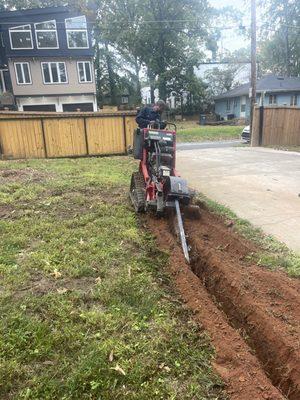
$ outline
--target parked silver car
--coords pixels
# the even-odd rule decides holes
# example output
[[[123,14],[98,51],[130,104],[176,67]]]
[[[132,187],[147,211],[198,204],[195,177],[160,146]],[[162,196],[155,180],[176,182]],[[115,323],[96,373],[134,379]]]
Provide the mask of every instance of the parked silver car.
[[[243,130],[241,135],[241,139],[248,143],[250,143],[251,138],[250,131],[250,125],[246,126]]]

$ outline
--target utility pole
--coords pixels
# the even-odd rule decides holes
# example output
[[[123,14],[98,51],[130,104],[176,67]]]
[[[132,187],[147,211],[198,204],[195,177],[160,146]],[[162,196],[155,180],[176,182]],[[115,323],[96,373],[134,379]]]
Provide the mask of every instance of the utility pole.
[[[250,103],[251,107],[250,114],[250,132],[252,133],[253,122],[254,112],[254,106],[256,102],[256,86],[257,74],[256,67],[257,69],[256,50],[256,0],[251,0],[251,75],[250,98]]]
[[[288,6],[286,5],[284,9],[285,19],[286,28],[285,31],[285,49],[286,67],[286,73],[289,78],[291,76],[290,63],[290,50],[289,35],[288,16]]]

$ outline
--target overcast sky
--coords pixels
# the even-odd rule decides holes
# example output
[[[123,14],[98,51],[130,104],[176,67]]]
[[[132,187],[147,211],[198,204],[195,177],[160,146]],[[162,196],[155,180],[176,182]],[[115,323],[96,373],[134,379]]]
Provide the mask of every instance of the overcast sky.
[[[239,35],[233,30],[227,30],[222,32],[222,39],[219,44],[221,49],[233,51],[238,49],[242,47],[246,47],[251,42],[246,40],[244,36]],[[209,0],[211,5],[216,8],[221,8],[227,6],[232,6],[245,13],[245,18],[241,22],[245,24],[250,24],[249,5],[247,8],[247,2],[244,0]]]
[[[223,7],[229,5],[236,6],[234,7],[239,7],[244,6],[245,2],[244,0],[210,0],[210,3],[215,7]]]

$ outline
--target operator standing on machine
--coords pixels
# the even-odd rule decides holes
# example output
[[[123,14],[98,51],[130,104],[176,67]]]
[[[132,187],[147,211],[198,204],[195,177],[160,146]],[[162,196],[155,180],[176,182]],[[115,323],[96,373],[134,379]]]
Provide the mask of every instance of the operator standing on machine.
[[[148,125],[153,125],[158,128],[163,129],[167,126],[166,125],[165,123],[161,121],[161,115],[166,108],[166,103],[162,100],[158,100],[152,107],[148,106],[145,107],[141,109],[136,118],[136,121],[140,129],[141,128],[147,128]]]

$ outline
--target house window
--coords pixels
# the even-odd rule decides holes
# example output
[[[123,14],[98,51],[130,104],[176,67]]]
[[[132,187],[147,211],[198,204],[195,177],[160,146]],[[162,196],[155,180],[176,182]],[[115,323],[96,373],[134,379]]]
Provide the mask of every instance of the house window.
[[[9,33],[11,48],[15,50],[24,49],[31,49],[33,48],[31,26],[29,25],[22,25],[24,26],[20,26],[14,27],[9,29]]]
[[[64,62],[42,62],[42,66],[43,78],[45,84],[58,84],[67,83],[67,78],[66,67]]]
[[[228,112],[231,108],[231,100],[227,100],[226,104],[226,108]]]
[[[78,49],[89,48],[88,40],[87,25],[85,16],[80,16],[78,17],[70,18],[65,20],[67,38],[68,48],[73,49]]]
[[[297,106],[298,102],[298,97],[297,95],[293,95],[292,94],[291,99],[290,105],[293,106]]]
[[[79,61],[81,62],[77,62],[77,65],[79,80],[80,83],[85,83],[92,82],[91,63],[88,61]]]
[[[47,21],[35,24],[35,31],[37,46],[38,49],[45,49],[58,48],[58,40],[56,26],[56,21],[54,20],[50,20],[52,21]]]
[[[234,107],[235,109],[238,105],[238,98],[234,98]]]
[[[275,95],[269,95],[269,105],[276,105],[277,103],[277,96]]]
[[[246,104],[241,104],[241,113],[244,113],[246,110]]]
[[[122,96],[121,99],[121,103],[124,104],[128,104],[129,103],[129,99],[128,96]]]
[[[29,64],[28,62],[18,62],[14,64],[16,76],[17,84],[21,85],[30,84],[32,83],[31,79],[31,75],[30,71]]]

